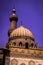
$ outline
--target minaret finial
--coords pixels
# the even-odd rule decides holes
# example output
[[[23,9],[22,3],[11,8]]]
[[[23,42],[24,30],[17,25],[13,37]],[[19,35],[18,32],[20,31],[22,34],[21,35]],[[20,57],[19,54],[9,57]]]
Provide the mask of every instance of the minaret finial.
[[[16,12],[15,8],[13,8],[12,13],[12,15],[10,17],[10,23],[12,21],[16,21],[17,23],[18,18],[16,14]]]
[[[16,12],[15,7],[12,11],[15,15]]]

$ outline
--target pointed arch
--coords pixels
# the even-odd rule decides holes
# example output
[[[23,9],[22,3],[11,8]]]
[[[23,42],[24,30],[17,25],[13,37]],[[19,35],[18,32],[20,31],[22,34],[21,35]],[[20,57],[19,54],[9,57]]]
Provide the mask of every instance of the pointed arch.
[[[19,46],[22,46],[22,42],[19,42]]]
[[[20,65],[25,65],[25,63],[21,63]]]
[[[30,60],[28,65],[35,65],[35,62],[32,60]]]
[[[33,45],[35,44],[31,43],[31,47],[35,46]]]
[[[29,45],[27,41],[25,44],[25,47],[27,50]]]
[[[18,61],[16,59],[12,59],[11,61],[11,65],[18,65]]]
[[[14,46],[16,46],[16,44],[17,43],[13,42]]]

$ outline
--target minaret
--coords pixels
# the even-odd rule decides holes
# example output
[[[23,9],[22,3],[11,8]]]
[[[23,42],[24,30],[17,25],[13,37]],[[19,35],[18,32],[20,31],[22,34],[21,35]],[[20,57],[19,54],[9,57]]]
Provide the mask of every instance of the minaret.
[[[10,34],[15,28],[16,30],[18,18],[16,14],[16,10],[14,8],[12,11],[12,15],[10,17],[10,28],[8,32],[8,36],[10,36]]]

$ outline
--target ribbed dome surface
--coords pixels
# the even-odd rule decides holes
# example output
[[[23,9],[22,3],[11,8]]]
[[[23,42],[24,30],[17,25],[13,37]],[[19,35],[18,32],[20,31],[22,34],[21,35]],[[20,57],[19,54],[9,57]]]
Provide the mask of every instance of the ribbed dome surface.
[[[22,26],[18,27],[17,29],[13,30],[13,31],[10,36],[10,37],[19,36],[28,36],[34,38],[34,37],[30,30]]]

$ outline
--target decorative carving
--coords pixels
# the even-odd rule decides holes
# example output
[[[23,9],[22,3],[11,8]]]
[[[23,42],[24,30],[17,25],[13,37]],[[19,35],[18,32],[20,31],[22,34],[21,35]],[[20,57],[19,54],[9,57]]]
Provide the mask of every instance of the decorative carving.
[[[42,51],[39,51],[35,49],[36,50],[32,49],[27,49],[29,50],[25,49],[20,49],[14,48],[16,49],[12,48],[14,49],[10,52],[10,56],[14,56],[14,55],[20,57],[30,57],[35,58],[39,59],[37,58],[43,59],[43,56]],[[15,54],[16,54],[17,55],[15,55]]]
[[[28,49],[27,54],[30,54],[30,51]]]
[[[17,48],[13,53],[18,53],[18,52]]]
[[[24,50],[23,50],[19,53],[24,53]]]

